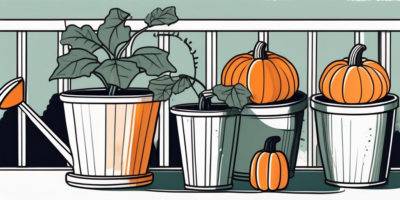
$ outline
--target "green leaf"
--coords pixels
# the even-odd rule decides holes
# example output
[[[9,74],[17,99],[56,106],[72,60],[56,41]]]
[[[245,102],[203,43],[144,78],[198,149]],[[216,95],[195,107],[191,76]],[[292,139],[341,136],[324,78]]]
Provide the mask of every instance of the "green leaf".
[[[241,109],[244,106],[248,103],[248,100],[251,95],[251,94],[247,88],[240,84],[236,84],[235,86],[228,86],[218,85],[213,88],[213,92],[218,98],[218,99],[223,101],[231,107],[236,107]]]
[[[178,94],[182,92],[188,88],[190,88],[192,84],[190,79],[186,77],[180,77],[180,78],[174,85],[172,89],[172,91],[174,94]]]
[[[158,78],[157,78],[150,81],[148,88],[150,90],[154,93],[154,97],[153,100],[156,101],[162,101],[167,100],[171,97],[173,88],[174,86],[180,79],[179,77],[163,76]]]
[[[157,25],[169,25],[174,23],[178,21],[178,18],[176,14],[176,8],[173,6],[163,9],[159,8],[154,9],[150,14],[148,14],[145,20],[145,22],[149,27]]]
[[[61,78],[75,78],[85,76],[89,76],[96,68],[100,66],[96,56],[85,50],[81,49],[73,49],[67,54],[59,57],[57,61],[58,61],[58,66],[50,78],[50,80]]]
[[[129,13],[127,13],[119,9],[115,8],[111,9],[109,13],[105,19],[105,22],[99,27],[98,34],[100,40],[110,51],[115,56],[118,45],[129,40],[130,38],[130,32],[131,30],[129,26],[125,26],[125,22],[130,17]]]
[[[126,58],[133,62],[136,62],[138,67],[141,68],[146,71],[146,74],[149,75],[158,76],[166,72],[176,72],[176,70],[174,66],[169,62],[168,58],[168,54],[167,52],[155,47],[144,47],[135,51],[133,55],[130,57]]]
[[[60,42],[61,44],[66,45],[71,45],[73,49],[74,48],[77,48],[84,49],[92,53],[98,49],[102,46],[102,44],[93,30],[91,26],[86,25],[81,28],[78,27],[74,25],[70,25],[65,32],[62,33],[62,38]]]
[[[136,63],[133,62],[124,58],[117,60],[107,60],[102,63],[96,70],[99,74],[101,74],[103,78],[104,78],[108,85],[115,85],[123,89],[124,89],[128,88],[131,82],[140,72],[139,68],[137,67]]]

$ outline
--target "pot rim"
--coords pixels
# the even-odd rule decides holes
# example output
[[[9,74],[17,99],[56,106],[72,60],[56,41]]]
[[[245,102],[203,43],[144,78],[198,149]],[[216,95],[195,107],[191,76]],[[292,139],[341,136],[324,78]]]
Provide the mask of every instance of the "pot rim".
[[[110,95],[86,94],[75,94],[77,93],[105,91],[105,88],[88,88],[84,89],[72,90],[60,94],[60,100],[66,103],[75,103],[106,104],[110,104],[114,103],[116,104],[121,103],[119,104],[128,103],[138,103],[153,102],[153,93],[146,88],[128,88],[128,90],[133,91],[140,91],[141,94],[123,95],[116,95],[108,96]]]
[[[304,92],[300,91],[298,91],[294,94],[298,96],[298,98],[293,100],[289,99],[284,101],[266,104],[249,104],[244,107],[242,111],[242,116],[268,116],[287,115],[292,114],[303,111],[307,107],[308,103],[307,100],[307,96]]]
[[[371,114],[382,113],[393,110],[399,107],[399,98],[396,94],[388,93],[385,97],[380,100],[371,103],[355,104],[349,104],[337,103],[333,101],[328,99],[324,99],[322,93],[311,96],[311,108],[317,111],[322,112],[336,114],[352,115],[367,114]]]
[[[234,108],[230,107],[226,109],[220,110],[198,110],[183,108],[181,107],[188,106],[193,106],[198,107],[198,103],[190,103],[188,104],[182,104],[176,105],[171,107],[170,111],[174,114],[179,116],[194,117],[207,117],[228,116],[233,116],[240,115],[240,112],[238,108]],[[212,106],[226,106],[226,104],[218,103],[213,103]]]

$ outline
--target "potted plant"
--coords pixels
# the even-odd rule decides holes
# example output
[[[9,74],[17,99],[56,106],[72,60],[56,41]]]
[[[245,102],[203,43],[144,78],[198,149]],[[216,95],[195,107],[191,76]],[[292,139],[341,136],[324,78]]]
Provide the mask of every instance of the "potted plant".
[[[389,93],[391,84],[387,73],[383,67],[375,61],[362,58],[362,54],[366,49],[366,45],[358,44],[351,49],[348,59],[334,61],[328,65],[321,76],[319,88],[322,94],[314,95],[311,99],[311,106],[315,113],[319,145],[326,178],[326,183],[339,186],[350,187],[364,187],[384,184],[387,180],[388,176],[390,156],[396,111],[398,104],[398,96]]]
[[[296,69],[292,63],[286,58],[268,50],[265,42],[260,41],[256,43],[253,51],[249,53],[245,53],[234,56],[224,67],[221,78],[222,84],[227,86],[240,83],[250,90],[251,95],[249,103],[242,109],[241,114],[238,148],[237,153],[237,160],[234,171],[234,178],[238,180],[242,180],[246,181],[250,180],[250,169],[253,156],[269,137],[281,137],[281,142],[276,145],[276,149],[283,152],[288,157],[289,173],[289,177],[293,177],[294,175],[304,114],[304,110],[307,106],[307,97],[305,93],[298,91],[299,83],[299,79]]]
[[[149,88],[154,94],[154,99],[160,101],[167,99],[173,94],[178,94],[189,88],[193,89],[199,98],[199,102],[173,106],[170,111],[176,115],[184,176],[185,188],[195,190],[213,190],[228,189],[232,188],[232,177],[235,159],[241,108],[248,103],[251,93],[241,84],[237,84],[230,86],[217,85],[211,90],[207,90],[203,83],[196,78],[196,70],[193,77],[184,74],[177,76],[164,76],[150,81]],[[226,103],[212,103],[211,99],[215,96]],[[195,89],[194,84],[200,85],[204,90],[200,93]],[[191,48],[185,39],[185,43],[191,51]],[[193,63],[196,68],[195,56],[193,58]]]
[[[58,66],[50,78],[51,80],[63,78],[72,79],[95,74],[102,82],[105,88],[97,88],[69,91],[61,94],[60,99],[63,101],[70,144],[73,157],[73,172],[67,174],[66,180],[69,185],[88,188],[111,188],[134,187],[150,184],[153,179],[152,173],[148,172],[148,163],[159,107],[159,101],[155,101],[153,92],[145,88],[129,88],[131,82],[139,73],[145,73],[150,76],[159,76],[167,72],[177,72],[168,59],[168,53],[156,47],[144,47],[137,50],[131,55],[123,55],[126,48],[135,41],[138,36],[149,28],[158,25],[169,25],[179,21],[174,6],[163,9],[158,8],[148,14],[145,20],[146,26],[131,36],[131,30],[129,26],[125,26],[125,22],[130,18],[130,14],[116,8],[111,9],[100,26],[97,33],[88,25],[81,27],[70,25],[62,35],[61,44],[68,45],[72,47],[69,53],[58,58]],[[107,52],[108,58],[103,60],[96,56],[97,51]]]

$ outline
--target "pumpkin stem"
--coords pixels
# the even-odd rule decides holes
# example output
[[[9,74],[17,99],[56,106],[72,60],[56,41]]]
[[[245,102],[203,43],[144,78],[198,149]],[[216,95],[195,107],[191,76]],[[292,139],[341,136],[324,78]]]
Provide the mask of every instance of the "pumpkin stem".
[[[262,41],[258,41],[254,48],[253,57],[255,59],[260,59],[264,60],[268,59],[268,57],[266,53],[267,44],[266,43]]]
[[[348,66],[362,66],[362,53],[368,48],[364,45],[362,44],[358,44],[354,46],[350,52],[348,60]]]
[[[268,138],[267,138],[265,143],[264,150],[264,151],[272,153],[276,152],[276,143],[277,143],[282,139],[278,136],[273,136]]]
[[[212,90],[206,90],[201,93],[200,93],[199,97],[200,95],[199,102],[199,110],[210,110],[211,106],[211,100],[214,96],[214,92],[213,94]]]

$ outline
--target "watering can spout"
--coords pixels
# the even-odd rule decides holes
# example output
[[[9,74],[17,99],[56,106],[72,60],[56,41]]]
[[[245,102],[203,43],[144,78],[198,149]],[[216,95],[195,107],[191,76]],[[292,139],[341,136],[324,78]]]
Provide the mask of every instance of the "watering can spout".
[[[54,132],[49,128],[31,108],[24,101],[24,82],[22,78],[17,78],[10,81],[3,86],[0,90],[0,109],[5,109],[19,105],[18,106],[31,120],[41,131],[46,137],[56,148],[64,157],[71,166],[73,166],[73,161],[70,150]]]

